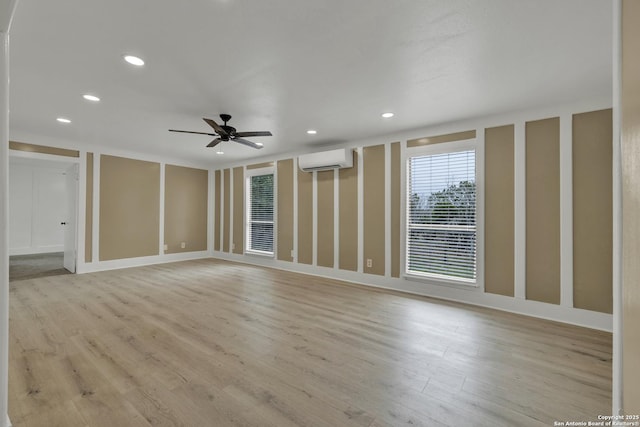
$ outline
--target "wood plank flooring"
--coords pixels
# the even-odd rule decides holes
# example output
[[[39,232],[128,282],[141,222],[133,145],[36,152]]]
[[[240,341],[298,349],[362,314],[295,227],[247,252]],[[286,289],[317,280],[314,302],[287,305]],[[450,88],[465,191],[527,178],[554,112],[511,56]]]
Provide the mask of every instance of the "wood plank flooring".
[[[595,419],[597,415],[611,413],[611,334],[475,307],[371,289],[315,277],[214,260],[200,260],[90,274],[41,278],[10,283],[10,416],[15,427],[134,426],[363,426],[549,426],[558,421]]]

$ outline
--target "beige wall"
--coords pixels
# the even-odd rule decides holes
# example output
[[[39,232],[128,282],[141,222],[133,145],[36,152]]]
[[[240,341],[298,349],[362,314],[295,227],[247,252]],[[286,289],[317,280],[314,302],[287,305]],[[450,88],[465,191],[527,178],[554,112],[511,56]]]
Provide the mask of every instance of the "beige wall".
[[[222,232],[223,240],[222,249],[225,253],[230,251],[230,220],[231,208],[230,204],[231,180],[231,173],[230,169],[225,169],[223,172],[223,186],[224,184],[223,193],[223,228]]]
[[[160,164],[112,156],[102,155],[100,159],[100,210],[99,233],[99,257],[100,261],[156,255],[159,255],[159,239],[160,181]]]
[[[10,150],[29,152],[43,154],[47,154],[61,156],[79,158],[80,154],[78,150],[72,150],[54,147],[37,145],[33,144],[18,142],[14,141],[10,141],[9,146]]]
[[[165,172],[164,243],[167,247],[164,253],[174,253],[196,251],[205,251],[207,247],[208,170],[206,170],[170,165],[165,165]],[[186,248],[181,247],[183,242]]]
[[[401,245],[401,238],[400,234],[401,228],[401,178],[401,142],[395,142],[391,144],[390,157],[390,186],[391,192],[390,196],[391,206],[391,243],[391,276],[396,278],[400,277],[401,271],[400,259]]]
[[[613,266],[612,191],[613,187],[612,154],[613,146],[612,109],[597,111],[573,115],[572,171],[573,175],[573,250],[574,307],[608,313],[613,313]]]
[[[409,148],[442,143],[472,139],[476,137],[476,130],[470,130],[449,134],[423,137],[414,139],[407,141],[407,147]]]
[[[353,168],[339,169],[339,268],[344,270],[357,271],[358,265],[358,187],[357,178],[361,160],[356,152],[354,152]]]
[[[622,145],[623,255],[622,325],[623,335],[622,373],[623,385],[623,407],[626,414],[636,415],[640,413],[640,338],[638,332],[640,324],[640,164],[640,91],[640,28],[640,3],[636,0],[622,0],[622,80],[621,85],[622,107],[622,122],[621,135]]]
[[[514,296],[514,220],[515,215],[514,202],[514,125],[503,126],[485,129],[485,292],[509,296]]]
[[[299,263],[311,265],[315,249],[318,266],[353,272],[361,265],[365,273],[402,279],[405,267],[401,263],[402,247],[403,181],[402,152],[427,144],[437,144],[476,137],[476,129],[456,133],[422,137],[413,140],[363,147],[360,158],[354,150],[354,167],[338,170],[337,197],[334,193],[334,172],[307,173],[295,168],[292,159],[277,161],[278,178],[276,191],[278,198],[276,230],[278,238],[276,260],[292,261],[291,249],[297,244]],[[526,228],[526,273],[525,294],[527,299],[556,305],[560,303],[560,121],[557,117],[524,123],[525,170],[517,170],[516,157],[515,123],[481,129],[485,141],[484,188],[484,280],[485,292],[513,298],[516,291],[515,283],[516,223],[519,215]],[[604,177],[610,174],[611,154],[607,151],[606,138],[611,132],[610,110],[577,114],[573,133],[574,161],[574,224],[576,228],[574,247],[574,298],[576,308],[609,313],[611,290],[610,263],[607,254],[613,219],[601,213],[611,211],[610,183]],[[526,179],[525,212],[516,212],[515,177],[523,173]],[[313,248],[314,178],[316,190],[317,239]],[[580,231],[595,217],[600,225],[597,234]],[[583,214],[596,198],[601,205],[599,213]],[[358,253],[359,227],[363,230],[363,251]],[[384,206],[387,186],[390,190],[389,198],[391,206]],[[234,221],[242,221],[242,213],[234,209]],[[580,178],[597,167],[597,176]],[[297,205],[294,206],[294,188],[297,184]],[[360,219],[358,202],[361,197],[363,204]],[[294,215],[297,211],[298,225],[294,231]],[[372,268],[366,267],[366,259],[372,259]],[[386,164],[390,166],[388,180],[385,176]],[[333,223],[336,208],[339,221]],[[335,254],[339,265],[334,265]],[[228,201],[225,196],[222,209]],[[588,182],[599,180],[598,185]],[[389,249],[390,259],[386,258]]]
[[[252,164],[245,167],[249,170],[251,170],[265,168],[274,166],[274,162],[262,162],[264,163]]]
[[[298,262],[304,264],[312,264],[313,260],[313,204],[312,191],[313,173],[300,171],[299,167],[297,171],[298,187],[298,213],[297,248]]]
[[[363,175],[364,217],[363,221],[364,247],[364,273],[384,275],[385,271],[385,177],[384,173],[385,167],[385,148],[383,144],[378,146],[365,147],[363,151]],[[367,264],[367,260],[371,260],[371,268]]]
[[[214,243],[213,247],[215,251],[219,251],[221,248],[221,241],[220,237],[221,229],[221,218],[222,208],[221,208],[223,200],[222,195],[222,185],[221,180],[222,174],[220,170],[216,170],[214,176]]]
[[[294,236],[293,223],[294,225],[293,184],[293,160],[290,159],[277,162],[277,186],[276,191],[278,204],[276,225],[277,223],[277,259],[284,261],[293,261],[292,252],[293,248]]]
[[[319,266],[330,267],[334,267],[334,171],[317,172],[317,263]]]
[[[560,118],[551,118],[526,123],[526,299],[555,304],[560,304],[560,150]]]
[[[233,253],[240,254],[244,254],[244,233],[245,229],[244,222],[244,191],[245,187],[244,176],[244,171],[242,167],[237,167],[233,169],[233,219]]]
[[[92,252],[93,236],[93,179],[94,169],[93,167],[94,157],[93,153],[87,153],[86,158],[86,189],[85,210],[86,214],[85,219],[85,263],[89,263],[92,262],[93,250]]]

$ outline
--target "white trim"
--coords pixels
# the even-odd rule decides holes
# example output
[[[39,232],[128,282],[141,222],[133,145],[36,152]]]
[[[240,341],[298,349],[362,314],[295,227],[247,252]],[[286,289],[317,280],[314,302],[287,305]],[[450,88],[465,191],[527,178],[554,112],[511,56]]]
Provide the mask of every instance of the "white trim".
[[[3,424],[8,423],[8,368],[9,324],[9,232],[9,150],[8,146],[9,134],[9,35],[5,32],[0,32],[0,416]],[[9,26],[13,12],[7,16],[0,18],[3,25]],[[0,6],[3,12],[7,10],[5,2],[4,7]],[[13,11],[13,6],[8,9]]]
[[[195,252],[185,252],[169,254],[131,258],[103,261],[90,264],[85,264],[82,269],[78,269],[77,273],[82,274],[126,268],[160,264],[179,261],[210,258],[210,254],[206,251],[197,251]]]
[[[100,174],[101,154],[98,152],[94,152],[93,157],[93,191],[92,232],[92,263],[99,262],[99,242],[100,220]]]
[[[476,252],[476,286],[479,292],[485,292],[485,286],[484,276],[485,270],[485,163],[485,139],[484,128],[478,128],[476,131],[476,220],[476,243],[477,247]]]
[[[256,176],[274,174],[275,177],[276,173],[275,174],[276,169],[275,166],[270,166],[268,167],[253,169],[246,169],[245,167],[244,173],[244,177],[245,179],[252,176]]]
[[[278,257],[278,190],[278,176],[277,169],[275,161],[272,168],[273,180],[273,234],[272,238],[273,242],[273,257],[276,258]],[[246,168],[245,173],[246,175]]]
[[[391,273],[391,215],[391,144],[387,142],[384,146],[384,180],[385,218],[384,222],[385,226],[385,247],[385,261],[384,276],[390,277]]]
[[[623,351],[622,269],[622,183],[621,138],[621,62],[622,30],[621,26],[622,12],[621,0],[614,0],[613,5],[613,120],[613,230],[613,275],[612,279],[613,289],[613,349],[612,372],[612,414],[617,415],[623,414],[623,377],[622,373]]]
[[[6,417],[6,426],[8,427],[12,427],[12,424],[8,415]]]
[[[14,248],[9,250],[9,256],[13,256],[30,255],[50,253],[63,252],[64,250],[64,245],[54,245],[50,246],[42,246],[22,248]]]
[[[215,206],[215,175],[214,170],[208,169],[208,180],[207,203],[207,250],[209,254],[213,253],[215,234],[214,220]]]
[[[402,278],[389,278],[372,274],[364,274],[345,270],[341,270],[280,261],[258,257],[247,258],[239,255],[220,253],[213,258],[227,260],[245,264],[257,265],[287,271],[295,272],[379,288],[387,289],[401,292],[495,309],[508,312],[566,323],[604,331],[611,331],[612,325],[612,315],[574,308],[568,308],[557,305],[487,293],[475,292],[457,287],[436,285],[418,281],[413,281]]]
[[[524,121],[519,121],[514,124],[514,232],[514,298],[519,299],[526,299],[526,148],[525,144],[526,134]]]
[[[334,189],[334,210],[334,259],[333,263],[334,269],[339,269],[339,259],[340,247],[339,243],[340,235],[340,223],[339,219],[340,217],[339,213],[340,208],[339,187],[339,170],[335,168],[334,173]]]
[[[563,114],[560,118],[560,145],[559,149],[560,177],[560,250],[561,257],[560,272],[560,304],[564,307],[573,307],[573,210],[572,167],[572,126],[573,114]]]
[[[317,171],[313,171],[312,174],[312,265],[317,267],[317,262],[318,252],[317,248],[318,240],[318,202],[317,200],[318,194]]]
[[[82,152],[80,152],[79,157],[69,157],[67,156],[50,154],[34,152],[29,152],[17,150],[9,150],[9,155],[10,159],[27,159],[42,160],[56,162],[65,164],[76,163],[82,163],[80,159],[82,158]]]
[[[406,269],[407,238],[406,234],[407,220],[407,202],[406,198],[407,188],[407,151],[406,142],[400,142],[400,201],[401,205],[400,210],[400,247],[395,249],[400,251],[400,261],[399,272],[401,276]]]
[[[165,243],[164,233],[165,213],[165,189],[166,185],[165,180],[165,167],[165,163],[160,163],[160,167],[159,200],[159,246],[158,250],[160,255],[164,255],[165,253],[164,247]]]
[[[364,259],[364,166],[363,147],[358,147],[355,151],[358,157],[357,184],[357,207],[358,229],[357,260],[357,273],[363,273]]]

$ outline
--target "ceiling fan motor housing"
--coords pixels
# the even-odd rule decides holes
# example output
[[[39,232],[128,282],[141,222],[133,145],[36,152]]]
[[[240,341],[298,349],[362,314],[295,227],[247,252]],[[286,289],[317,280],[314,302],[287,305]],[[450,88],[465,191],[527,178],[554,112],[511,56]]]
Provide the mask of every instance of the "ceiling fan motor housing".
[[[243,132],[238,133],[235,128],[226,124],[233,117],[228,114],[220,114],[220,118],[223,120],[224,124],[222,125],[217,124],[214,120],[205,118],[202,119],[211,126],[216,133],[199,132],[170,129],[170,131],[175,132],[202,134],[213,136],[217,136],[217,138],[210,142],[206,147],[214,147],[224,141],[232,141],[258,149],[262,148],[263,144],[255,143],[242,138],[246,136],[272,136],[271,132],[267,131]]]
[[[233,138],[236,132],[236,128],[226,125],[221,125],[221,128],[224,129],[227,135],[220,135],[223,139],[224,140],[228,140],[230,136],[232,138]],[[226,139],[223,138],[227,137],[226,138]]]

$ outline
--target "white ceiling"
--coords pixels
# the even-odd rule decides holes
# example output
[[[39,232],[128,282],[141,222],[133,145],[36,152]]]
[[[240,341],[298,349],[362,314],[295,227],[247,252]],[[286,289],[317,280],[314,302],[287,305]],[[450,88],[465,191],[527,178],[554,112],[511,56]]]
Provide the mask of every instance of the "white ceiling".
[[[72,142],[75,146],[100,145],[180,159],[214,164],[298,151],[451,121],[522,109],[612,96],[612,5],[606,0],[315,0],[192,0],[185,2],[162,0],[19,0],[11,31],[10,138],[31,143],[52,139]],[[219,113],[230,113],[238,130],[272,130],[274,137],[248,138],[265,144],[260,151],[238,144],[224,143],[224,157],[205,147],[209,136],[168,133],[169,128],[210,132],[202,117],[218,119]],[[124,53],[135,53],[147,62],[143,68],[134,68],[121,60]],[[84,93],[99,95],[103,100],[95,105],[81,98]],[[379,116],[385,110],[397,113],[390,121]],[[74,122],[65,126],[54,120],[61,115]],[[311,128],[319,130],[315,137],[305,134]]]

